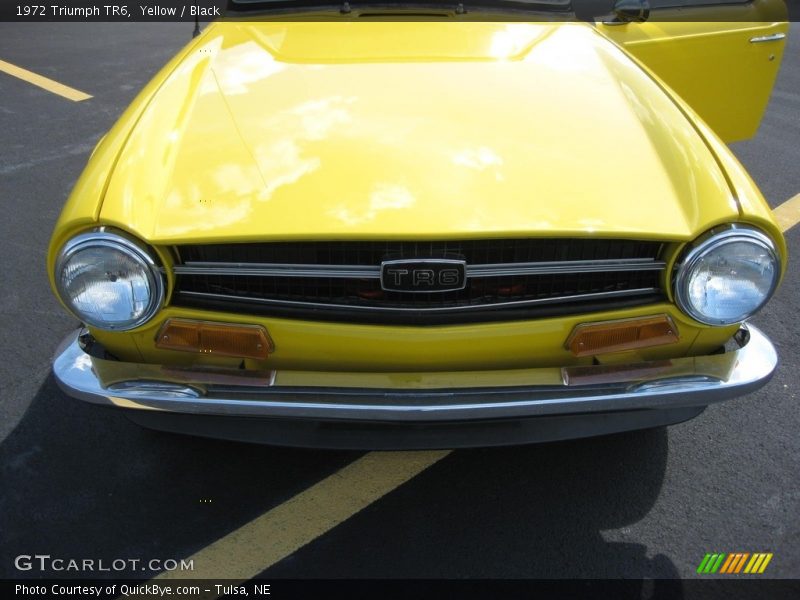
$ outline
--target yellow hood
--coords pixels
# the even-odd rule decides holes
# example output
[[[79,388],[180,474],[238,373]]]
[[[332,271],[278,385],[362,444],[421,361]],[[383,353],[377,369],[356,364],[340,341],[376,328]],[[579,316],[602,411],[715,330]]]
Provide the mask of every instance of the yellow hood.
[[[101,221],[119,226],[155,243],[273,239],[311,239],[594,235],[689,240],[711,224],[738,217],[737,206],[718,164],[701,137],[668,96],[618,48],[585,23],[537,24],[402,22],[253,23],[222,21],[209,27],[190,54],[165,79],[129,137],[111,176],[101,211]]]

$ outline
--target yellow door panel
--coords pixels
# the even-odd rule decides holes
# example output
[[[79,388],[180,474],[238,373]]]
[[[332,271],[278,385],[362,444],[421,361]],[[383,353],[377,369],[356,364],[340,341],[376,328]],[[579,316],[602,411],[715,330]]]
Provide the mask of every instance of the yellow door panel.
[[[730,0],[731,4],[677,9],[655,7],[647,22],[619,24],[597,23],[598,31],[622,46],[686,101],[724,141],[729,142],[750,138],[755,135],[767,104],[781,60],[788,28],[786,7],[783,0],[756,0],[752,2]],[[685,0],[664,0],[659,5],[684,3]]]

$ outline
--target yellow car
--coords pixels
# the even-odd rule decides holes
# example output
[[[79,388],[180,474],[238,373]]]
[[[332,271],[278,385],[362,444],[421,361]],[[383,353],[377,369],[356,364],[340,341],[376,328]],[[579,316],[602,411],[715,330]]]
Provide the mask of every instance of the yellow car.
[[[64,307],[86,325],[60,344],[53,373],[67,395],[116,408],[146,427],[205,436],[291,445],[342,448],[412,448],[496,445],[570,438],[661,426],[695,417],[709,404],[754,391],[769,381],[778,360],[771,341],[746,321],[770,299],[786,269],[786,244],[761,194],[724,143],[754,135],[772,89],[788,28],[781,0],[734,1],[710,9],[706,6],[650,10],[636,0],[623,0],[608,19],[577,20],[565,0],[513,0],[460,5],[230,0],[228,13],[197,36],[144,89],[96,148],[55,226],[47,262],[53,288]]]

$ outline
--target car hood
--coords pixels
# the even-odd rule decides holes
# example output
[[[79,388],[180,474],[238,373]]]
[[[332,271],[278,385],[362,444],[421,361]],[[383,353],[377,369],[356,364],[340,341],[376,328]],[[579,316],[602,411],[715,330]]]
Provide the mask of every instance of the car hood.
[[[406,22],[254,23],[223,21],[210,26],[184,60],[167,75],[126,142],[110,178],[100,216],[103,223],[117,225],[154,243],[272,239],[306,239],[597,235],[677,240],[690,239],[709,225],[737,217],[737,206],[722,172],[703,139],[668,95],[630,57],[587,24],[420,23]]]

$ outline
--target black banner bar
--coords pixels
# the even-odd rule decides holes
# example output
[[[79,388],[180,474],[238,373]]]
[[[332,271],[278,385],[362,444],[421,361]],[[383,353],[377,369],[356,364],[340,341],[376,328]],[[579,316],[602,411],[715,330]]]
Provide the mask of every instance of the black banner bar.
[[[204,21],[221,17],[225,12],[227,0],[1,0],[0,5],[0,21],[13,22],[148,22],[193,21],[197,18]]]
[[[175,580],[169,581],[91,580],[7,580],[0,582],[0,592],[3,598],[53,598],[74,600],[88,598],[110,599],[115,598],[179,598],[187,600],[219,598],[244,598],[266,600],[333,599],[344,598],[351,600],[369,599],[392,600],[456,599],[461,600],[505,600],[565,597],[579,599],[613,598],[617,600],[670,599],[694,598],[735,600],[741,598],[780,600],[800,598],[800,580],[737,578],[669,580],[441,580],[307,580],[259,579],[242,582],[226,580]]]
[[[362,13],[368,12],[370,21],[381,20],[382,11],[385,19],[402,20],[405,13],[413,20],[442,20],[442,13],[453,20],[516,21],[540,21],[572,19],[588,21],[605,18],[612,19],[615,0],[486,0],[402,0],[394,2],[387,0],[78,0],[1,0],[0,5],[0,22],[152,22],[209,20],[226,16],[266,21],[277,18],[302,20],[311,11],[331,20],[358,19]],[[800,21],[800,0],[643,0],[649,5],[649,21],[726,21],[781,20]]]

